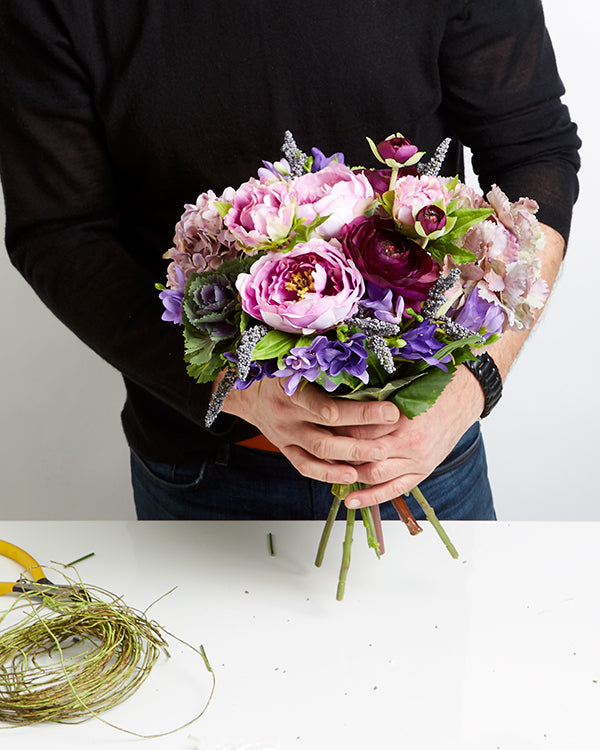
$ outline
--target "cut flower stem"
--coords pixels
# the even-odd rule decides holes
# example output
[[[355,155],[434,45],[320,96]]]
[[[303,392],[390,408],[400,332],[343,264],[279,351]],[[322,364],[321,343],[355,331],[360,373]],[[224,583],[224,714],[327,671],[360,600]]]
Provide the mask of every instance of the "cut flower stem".
[[[435,513],[418,486],[414,487],[411,493],[422,509],[426,517],[430,522],[444,543],[453,558],[455,559],[459,556],[457,551],[444,530]]]

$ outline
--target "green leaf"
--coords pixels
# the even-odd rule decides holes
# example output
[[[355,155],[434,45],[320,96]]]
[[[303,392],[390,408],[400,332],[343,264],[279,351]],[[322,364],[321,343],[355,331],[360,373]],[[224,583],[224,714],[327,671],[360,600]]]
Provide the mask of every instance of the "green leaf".
[[[360,401],[369,401],[376,400],[380,401],[387,400],[393,400],[393,394],[419,378],[424,376],[426,372],[420,372],[389,382],[382,386],[367,387],[351,393],[341,395],[338,397]]]
[[[453,261],[458,265],[470,262],[474,262],[478,259],[475,254],[457,245],[448,238],[448,236],[444,236],[432,241],[428,244],[427,249],[438,263],[442,265],[446,255],[450,255]]]
[[[433,368],[414,381],[398,391],[391,399],[405,416],[411,419],[425,412],[434,404],[454,375],[455,367],[450,366],[447,373],[437,368]]]
[[[220,215],[224,218],[232,207],[232,204],[222,201],[216,200],[212,203],[218,211]]]
[[[296,335],[276,330],[270,330],[256,345],[252,354],[252,359],[257,360],[264,360],[278,358],[287,354],[293,347],[297,345],[298,337]]]
[[[457,209],[452,215],[457,219],[452,231],[447,235],[452,238],[462,237],[470,228],[483,221],[493,214],[493,208],[465,209]]]
[[[200,336],[192,329],[184,328],[184,334],[185,348],[184,359],[187,364],[187,371],[189,375],[200,383],[212,382],[222,368],[222,361],[220,355],[215,352],[216,346],[216,342],[212,341],[209,336]]]

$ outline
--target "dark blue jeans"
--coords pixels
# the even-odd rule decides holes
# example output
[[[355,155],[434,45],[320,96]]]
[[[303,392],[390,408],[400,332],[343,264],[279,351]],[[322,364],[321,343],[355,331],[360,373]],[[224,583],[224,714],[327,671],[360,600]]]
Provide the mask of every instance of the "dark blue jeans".
[[[173,465],[147,461],[133,452],[131,458],[132,482],[137,515],[140,520],[317,520],[327,518],[332,499],[330,485],[301,476],[283,455],[231,444],[222,446],[212,455],[191,464]],[[495,520],[495,513],[487,472],[485,452],[478,423],[468,430],[444,462],[419,486],[440,519]],[[391,503],[381,504],[381,516],[385,519],[398,519]],[[416,519],[424,519],[423,513],[411,495],[406,501]],[[342,506],[339,517],[346,517]]]

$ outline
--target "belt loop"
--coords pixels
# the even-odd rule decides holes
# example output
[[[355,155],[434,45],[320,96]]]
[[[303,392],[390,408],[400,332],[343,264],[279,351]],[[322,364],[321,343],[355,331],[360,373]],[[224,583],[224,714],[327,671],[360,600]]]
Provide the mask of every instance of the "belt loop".
[[[229,459],[229,443],[224,441],[219,441],[215,457],[215,464],[221,466],[227,466]]]

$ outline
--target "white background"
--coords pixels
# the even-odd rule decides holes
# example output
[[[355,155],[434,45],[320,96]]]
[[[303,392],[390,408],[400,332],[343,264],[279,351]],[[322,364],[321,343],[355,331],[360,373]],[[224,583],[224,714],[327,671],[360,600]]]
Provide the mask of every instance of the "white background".
[[[569,250],[562,274],[541,321],[509,375],[501,404],[483,425],[498,516],[504,520],[600,520],[600,492],[594,464],[599,445],[594,430],[600,414],[598,391],[598,348],[595,340],[598,228],[597,186],[591,185],[600,173],[598,150],[595,146],[596,96],[598,73],[596,31],[600,23],[599,6],[578,0],[567,4],[559,0],[546,0],[544,8],[567,94],[565,98],[583,140],[580,202],[576,206]],[[121,432],[119,414],[125,393],[118,373],[94,355],[49,313],[1,252],[2,293],[0,297],[0,519],[126,519],[134,517],[128,470],[128,451]]]

